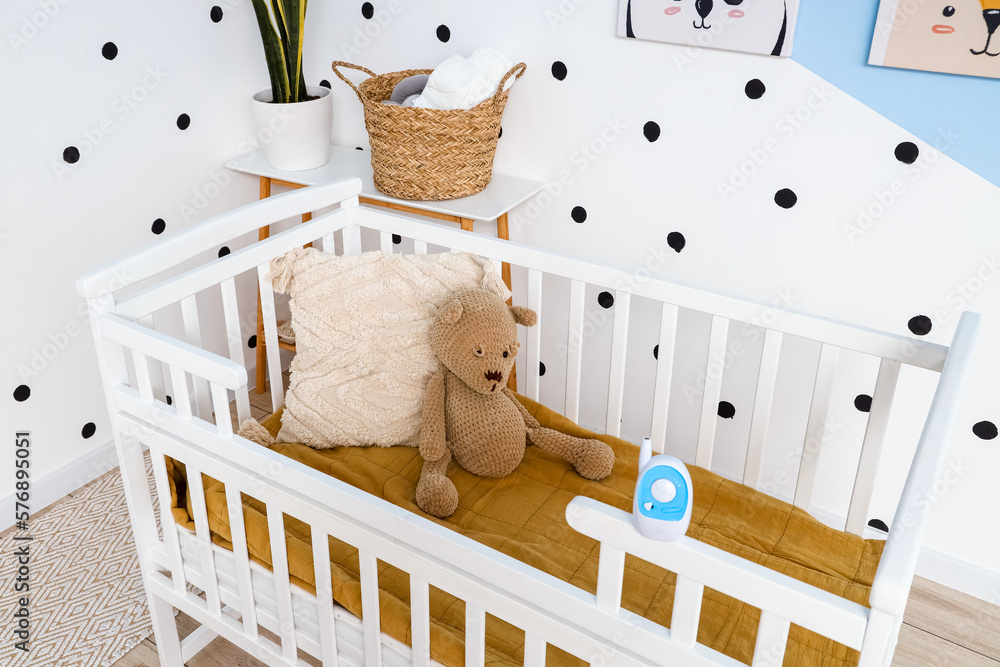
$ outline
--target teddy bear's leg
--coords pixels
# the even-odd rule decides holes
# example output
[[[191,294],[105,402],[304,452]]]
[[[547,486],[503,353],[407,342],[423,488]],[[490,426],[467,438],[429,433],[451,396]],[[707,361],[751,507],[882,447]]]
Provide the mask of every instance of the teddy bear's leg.
[[[424,511],[439,518],[446,518],[453,514],[458,504],[458,496],[456,488],[446,474],[448,465],[452,457],[451,451],[446,449],[444,455],[439,459],[432,461],[425,460],[423,466],[416,490],[416,503]]]
[[[528,441],[569,461],[583,478],[597,480],[602,479],[610,474],[615,460],[614,452],[608,444],[595,439],[585,439],[576,437],[545,427],[527,429]]]

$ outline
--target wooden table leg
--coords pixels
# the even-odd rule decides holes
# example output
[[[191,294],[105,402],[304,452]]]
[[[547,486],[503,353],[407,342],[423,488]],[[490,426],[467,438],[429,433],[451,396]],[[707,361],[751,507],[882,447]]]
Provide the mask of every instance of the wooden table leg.
[[[257,321],[256,369],[255,390],[258,395],[264,393],[266,386],[266,346],[264,335],[261,299],[260,291],[258,286],[257,315]],[[260,176],[260,199],[262,200],[269,197],[271,192],[271,181],[270,177]],[[269,225],[259,229],[259,242],[269,238]]]
[[[499,239],[509,240],[509,229],[507,212],[497,218],[497,234]],[[510,263],[503,262],[501,274],[503,281],[509,290],[512,289]],[[512,391],[517,391],[517,383],[516,374],[517,366],[515,362],[509,377],[507,385]],[[512,305],[512,298],[507,301],[508,305]]]
[[[460,225],[463,231],[469,231],[469,232],[473,231],[473,226],[474,220],[466,218],[459,218]]]

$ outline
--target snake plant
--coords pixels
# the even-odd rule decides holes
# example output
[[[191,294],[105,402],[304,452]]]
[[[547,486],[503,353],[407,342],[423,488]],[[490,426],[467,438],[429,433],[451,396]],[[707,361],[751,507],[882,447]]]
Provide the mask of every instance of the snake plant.
[[[262,39],[272,90],[272,101],[278,103],[293,103],[308,100],[302,69],[302,46],[307,0],[252,0]]]

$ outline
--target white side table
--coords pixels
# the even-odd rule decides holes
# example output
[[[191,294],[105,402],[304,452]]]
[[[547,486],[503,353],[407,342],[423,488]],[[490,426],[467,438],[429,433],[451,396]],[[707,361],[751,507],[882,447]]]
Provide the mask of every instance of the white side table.
[[[374,185],[369,152],[332,145],[330,161],[325,165],[314,170],[291,172],[271,168],[261,151],[228,161],[225,165],[230,170],[259,177],[261,199],[271,196],[271,185],[298,188],[354,177],[362,180],[362,193],[359,200],[362,205],[379,206],[407,213],[460,224],[462,229],[471,232],[475,221],[496,221],[498,238],[509,240],[508,212],[537,193],[545,186],[543,182],[502,174],[494,173],[490,185],[476,195],[445,201],[425,201],[403,200],[388,196],[377,190]],[[260,302],[258,297],[256,392],[264,393],[266,380],[266,351]],[[502,266],[502,277],[509,289],[511,284],[509,263]],[[269,237],[269,227],[263,227],[259,233],[260,241]],[[278,340],[279,347],[294,351],[294,345]],[[516,368],[511,374],[508,385],[516,388]],[[302,221],[311,220],[311,213],[305,213]]]

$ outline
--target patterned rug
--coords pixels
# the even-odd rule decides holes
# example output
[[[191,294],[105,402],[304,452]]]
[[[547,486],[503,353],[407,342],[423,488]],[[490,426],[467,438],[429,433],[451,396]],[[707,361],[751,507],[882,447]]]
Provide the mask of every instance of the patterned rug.
[[[0,625],[5,630],[0,637],[0,665],[7,667],[103,667],[111,664],[152,633],[120,475],[116,469],[83,489],[76,497],[63,501],[36,520],[31,520],[27,531],[15,530],[0,539],[0,608],[5,617]],[[28,653],[14,647],[12,616],[22,594],[14,591],[18,565],[15,552],[24,545],[30,545],[30,644]],[[14,540],[25,535],[33,537],[30,541]]]

